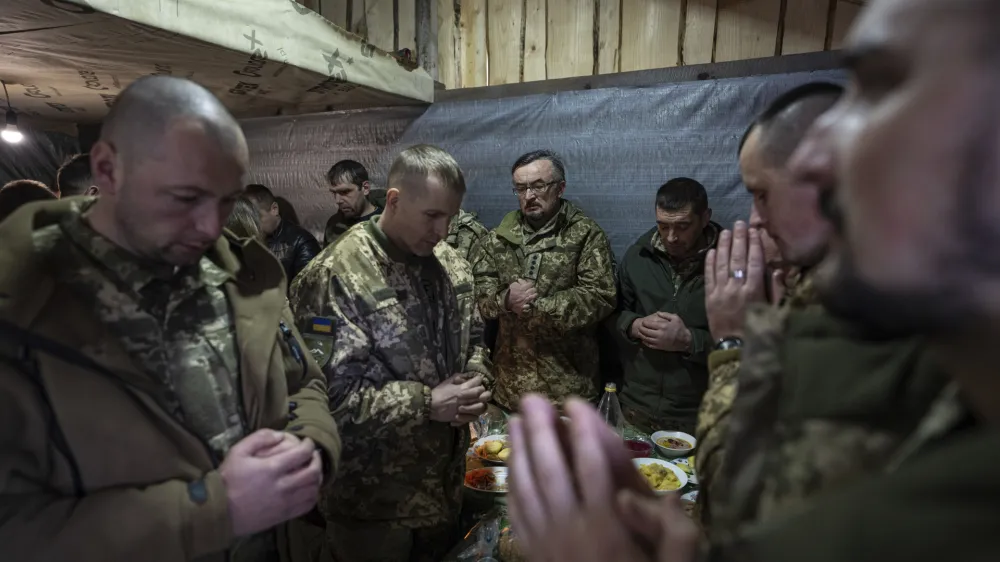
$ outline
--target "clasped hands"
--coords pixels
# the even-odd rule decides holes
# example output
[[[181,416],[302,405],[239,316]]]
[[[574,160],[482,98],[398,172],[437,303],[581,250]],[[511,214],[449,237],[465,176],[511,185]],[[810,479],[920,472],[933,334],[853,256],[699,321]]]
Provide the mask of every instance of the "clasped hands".
[[[431,391],[431,405],[430,420],[448,423],[455,427],[465,425],[479,418],[487,409],[487,405],[492,395],[485,387],[482,375],[471,373],[459,373],[445,380]]]
[[[508,502],[514,529],[522,551],[531,562],[688,562],[695,560],[699,536],[697,526],[684,512],[676,495],[657,497],[636,469],[620,438],[614,434],[591,405],[577,399],[570,400],[564,409],[570,423],[563,424],[556,410],[545,398],[527,395],[521,402],[521,414],[510,421],[509,429],[513,453],[508,461],[511,487]]]
[[[679,315],[663,312],[656,312],[650,315],[636,319],[632,324],[629,331],[632,338],[639,341],[648,348],[670,352],[684,352],[689,351],[693,336]]]

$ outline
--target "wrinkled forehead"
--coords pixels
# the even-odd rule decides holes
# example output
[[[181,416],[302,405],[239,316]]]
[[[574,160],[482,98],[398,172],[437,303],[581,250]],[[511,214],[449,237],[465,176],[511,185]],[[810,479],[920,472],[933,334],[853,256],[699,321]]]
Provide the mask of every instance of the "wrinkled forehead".
[[[547,182],[553,180],[555,175],[555,170],[551,161],[543,159],[529,163],[514,170],[513,179],[514,183],[519,184],[530,184],[539,181]]]
[[[693,210],[692,206],[688,205],[680,209],[674,210],[665,210],[657,207],[656,212],[656,219],[658,224],[666,226],[673,225],[681,225],[690,223],[698,219]]]

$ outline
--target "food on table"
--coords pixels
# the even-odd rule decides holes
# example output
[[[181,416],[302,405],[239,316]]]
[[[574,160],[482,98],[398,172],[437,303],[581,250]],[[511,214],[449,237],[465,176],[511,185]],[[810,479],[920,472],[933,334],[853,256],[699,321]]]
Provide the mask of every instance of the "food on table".
[[[626,440],[625,443],[633,458],[639,458],[648,457],[651,452],[653,447],[652,444],[638,440]]]
[[[643,465],[639,467],[639,471],[655,491],[672,491],[680,488],[680,481],[672,471],[659,464],[652,463]]]
[[[695,461],[695,457],[693,456],[686,459],[686,462],[676,462],[675,465],[689,475],[696,475]]]
[[[692,472],[696,471],[695,456],[692,456],[687,459]]]
[[[498,484],[495,473],[488,469],[481,469],[468,472],[465,477],[465,481],[468,486],[477,490],[496,492],[506,492],[506,484]]]
[[[505,462],[510,454],[510,449],[504,439],[495,439],[484,442],[475,449],[476,455],[487,460],[497,462]]]
[[[657,440],[657,444],[665,448],[678,450],[683,449],[692,449],[692,444],[682,439],[674,437],[663,437]]]

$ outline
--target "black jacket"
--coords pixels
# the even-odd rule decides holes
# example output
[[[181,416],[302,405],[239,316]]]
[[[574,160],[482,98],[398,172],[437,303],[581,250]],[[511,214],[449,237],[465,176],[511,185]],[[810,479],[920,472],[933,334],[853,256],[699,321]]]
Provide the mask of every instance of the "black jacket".
[[[306,230],[298,226],[283,220],[275,232],[268,236],[267,243],[269,250],[275,255],[282,265],[286,274],[288,284],[290,288],[293,278],[320,252],[320,247],[316,239]]]

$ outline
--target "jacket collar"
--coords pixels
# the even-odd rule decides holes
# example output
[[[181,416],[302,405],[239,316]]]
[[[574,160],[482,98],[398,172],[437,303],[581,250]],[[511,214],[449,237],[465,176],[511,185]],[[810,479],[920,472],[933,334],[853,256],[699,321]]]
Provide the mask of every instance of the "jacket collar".
[[[568,200],[560,199],[560,209],[548,224],[537,230],[531,229],[525,221],[522,211],[518,210],[507,214],[496,229],[496,235],[515,245],[520,245],[528,242],[532,239],[546,234],[550,232],[560,232],[568,226],[582,219],[584,215],[580,209]]]

